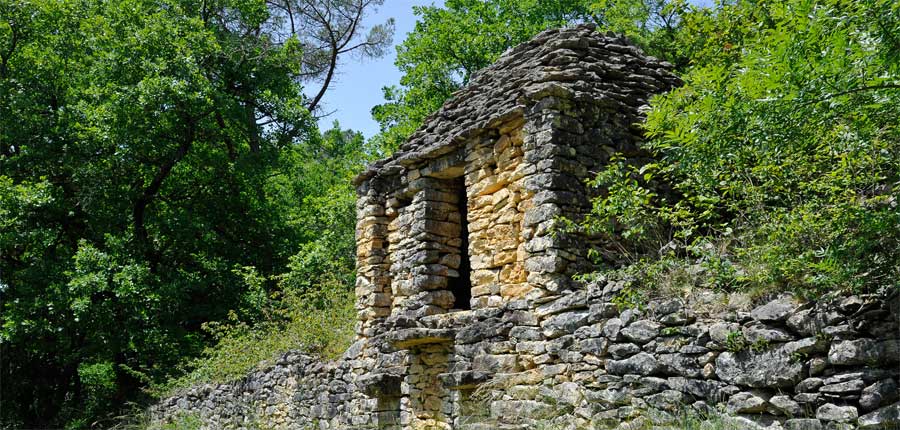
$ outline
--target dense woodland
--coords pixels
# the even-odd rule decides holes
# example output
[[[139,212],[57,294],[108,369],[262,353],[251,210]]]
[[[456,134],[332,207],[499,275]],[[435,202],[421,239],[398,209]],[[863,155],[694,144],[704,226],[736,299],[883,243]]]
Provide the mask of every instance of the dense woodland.
[[[702,8],[681,0],[446,0],[442,6],[416,7],[416,29],[396,45],[396,65],[404,74],[399,86],[384,88],[386,103],[371,109],[382,130],[373,137],[342,129],[318,130],[315,119],[325,114],[320,103],[344,57],[382,57],[393,44],[393,22],[371,22],[370,15],[384,0],[0,0],[0,428],[111,428],[155,397],[196,382],[228,380],[287,349],[302,348],[329,356],[339,353],[353,334],[354,192],[349,179],[368,161],[389,154],[474,73],[543,29],[587,22],[628,36],[648,53],[671,62],[685,85],[654,100],[646,121],[646,148],[655,161],[639,165],[618,157],[590,183],[603,190],[587,220],[561,220],[560,227],[605,236],[610,247],[596,250],[597,270],[584,278],[621,277],[629,281],[621,302],[635,304],[654,292],[696,286],[756,293],[787,289],[813,299],[847,290],[875,292],[900,286],[900,3],[890,0],[733,0]]]

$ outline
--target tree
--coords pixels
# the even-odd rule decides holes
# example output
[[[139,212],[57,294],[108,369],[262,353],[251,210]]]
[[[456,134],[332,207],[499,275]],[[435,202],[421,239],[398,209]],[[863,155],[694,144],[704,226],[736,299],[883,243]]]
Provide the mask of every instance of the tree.
[[[674,63],[679,70],[686,69],[691,54],[703,40],[681,30],[686,18],[705,13],[682,0],[526,0],[447,0],[443,6],[414,7],[415,12],[419,17],[415,28],[399,46],[396,64],[403,74],[399,86],[385,87],[383,91],[387,102],[373,108],[373,117],[380,123],[381,131],[374,139],[384,153],[390,153],[421,125],[426,116],[434,112],[458,89],[467,83],[473,74],[494,62],[505,50],[524,42],[545,29],[583,23],[594,23],[600,31],[614,31],[630,38],[648,53]]]
[[[447,0],[443,7],[433,6],[415,7],[414,11],[419,18],[414,29],[398,47],[396,65],[403,74],[399,87],[386,87],[383,91],[388,102],[373,108],[373,116],[381,125],[381,134],[375,138],[384,152],[391,152],[417,128],[428,114],[435,112],[450,95],[466,83],[474,73],[495,61],[504,50],[527,40],[542,30],[578,22],[591,20],[589,2],[581,0],[550,1],[546,0]]]
[[[352,211],[352,189],[333,185],[343,177],[324,178],[319,166],[328,164],[350,169],[363,161],[363,149],[357,139],[337,150],[316,130],[314,114],[328,81],[311,101],[302,95],[302,84],[338,68],[337,56],[351,52],[377,56],[390,40],[390,24],[375,27],[360,43],[365,15],[379,1],[290,2],[292,10],[331,13],[320,19],[282,20],[284,4],[257,0],[122,0],[0,0],[0,280],[0,371],[3,375],[0,426],[85,428],[107,417],[126,401],[139,399],[141,386],[164,379],[182,360],[197,355],[210,340],[200,329],[205,322],[224,320],[231,310],[250,323],[258,316],[252,308],[237,309],[248,288],[234,268],[254,266],[267,280],[287,270],[292,257],[320,237],[313,225],[340,230],[335,235],[353,237],[344,214]],[[322,71],[311,70],[318,55],[334,58]],[[329,223],[324,212],[342,210],[341,223]],[[352,261],[352,253],[344,245],[335,254]],[[325,35],[339,42],[324,46],[316,44]],[[313,182],[304,173],[320,177]]]
[[[703,267],[706,281],[719,288],[765,291],[788,289],[813,298],[849,291],[872,291],[899,287],[900,262],[897,206],[900,159],[897,117],[900,104],[900,45],[896,36],[900,25],[900,7],[892,1],[870,0],[858,2],[795,0],[780,2],[739,1],[711,13],[693,17],[685,31],[693,32],[698,42],[684,86],[654,100],[645,126],[650,139],[643,146],[657,157],[653,163],[637,166],[622,160],[599,175],[594,184],[609,191],[594,203],[595,211],[581,227],[606,234],[634,256],[631,262],[610,262],[613,269],[624,270],[650,286],[691,264]],[[670,184],[675,193],[666,196],[655,191],[658,183]]]
[[[287,22],[281,26],[290,29],[290,35],[302,41],[303,59],[303,71],[300,75],[307,81],[322,80],[321,86],[307,106],[309,111],[316,111],[333,78],[339,63],[340,56],[346,54],[357,54],[361,57],[381,57],[392,41],[393,29],[393,19],[389,19],[386,23],[374,26],[362,40],[357,40],[364,29],[362,22],[366,13],[374,7],[382,5],[385,0],[328,0],[324,1],[302,0],[273,0],[268,3]]]

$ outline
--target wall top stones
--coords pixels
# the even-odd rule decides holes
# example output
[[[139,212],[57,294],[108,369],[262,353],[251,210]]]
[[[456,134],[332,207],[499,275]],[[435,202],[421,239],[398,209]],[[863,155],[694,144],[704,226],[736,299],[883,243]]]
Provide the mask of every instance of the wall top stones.
[[[546,30],[529,41],[508,50],[492,65],[478,72],[465,87],[459,90],[435,113],[426,118],[424,123],[393,156],[373,163],[354,180],[358,184],[373,176],[389,175],[399,172],[398,168],[448,153],[464,142],[486,131],[500,127],[511,119],[520,116],[538,101],[550,95],[578,100],[589,100],[590,104],[604,107],[621,116],[626,125],[636,123],[640,115],[639,108],[647,103],[647,95],[661,92],[678,84],[678,78],[669,73],[671,64],[646,56],[622,36],[599,34],[593,25],[580,25],[572,28]]]

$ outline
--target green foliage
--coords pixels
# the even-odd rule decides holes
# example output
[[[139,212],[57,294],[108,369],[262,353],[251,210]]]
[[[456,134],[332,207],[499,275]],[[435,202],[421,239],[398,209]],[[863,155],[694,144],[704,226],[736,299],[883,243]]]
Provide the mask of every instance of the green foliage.
[[[679,327],[665,327],[660,331],[661,335],[667,337],[671,336],[675,336],[681,334],[681,328]]]
[[[106,361],[107,362],[89,363],[82,362],[78,368],[79,383],[83,386],[85,400],[84,404],[88,412],[88,416],[103,412],[108,402],[112,400],[117,389],[116,374],[113,363]],[[88,423],[83,419],[68,423],[68,427],[73,428],[78,428],[83,427]]]
[[[706,13],[706,9],[694,7],[684,0],[596,0],[590,3],[589,9],[596,23],[605,31],[610,31],[627,36],[631,41],[641,47],[645,53],[673,63],[677,70],[682,70],[689,66],[692,54],[701,42],[691,31],[684,31],[686,26],[691,26],[693,21]]]
[[[179,415],[172,422],[166,423],[160,426],[158,430],[199,430],[202,426],[202,422],[198,415]],[[150,427],[150,430],[157,430]]]
[[[631,285],[628,285],[619,292],[613,297],[612,301],[620,311],[627,309],[631,309],[644,310],[646,303],[646,299],[640,290],[635,288]]]
[[[725,345],[727,350],[734,353],[741,352],[749,347],[749,343],[741,331],[730,331],[726,336],[726,340]]]
[[[210,323],[234,320],[249,327],[272,320],[271,300],[287,300],[281,275],[307,280],[306,294],[321,287],[349,291],[353,270],[354,191],[348,179],[368,158],[361,135],[338,128],[320,134],[301,83],[326,74],[330,64],[310,59],[309,39],[321,22],[298,23],[296,34],[284,31],[283,2],[228,0],[198,2],[191,0],[0,0],[0,356],[0,373],[16,376],[16,382],[1,385],[0,427],[54,428],[104,426],[125,402],[146,400],[142,388],[165,381],[182,361],[195,357],[217,339],[201,329]],[[389,26],[377,26],[367,33],[373,48],[386,46]],[[343,2],[341,11],[357,7]],[[362,55],[381,55],[377,48]]]
[[[153,414],[149,409],[142,405],[134,404],[125,405],[125,413],[115,418],[115,423],[106,428],[110,430],[198,430],[202,427],[203,423],[202,419],[198,413],[194,412],[180,412],[168,417],[168,422],[159,422],[155,420]]]
[[[336,358],[349,346],[353,339],[355,318],[354,297],[344,284],[334,280],[315,289],[300,292],[285,287],[286,296],[278,300],[270,298],[265,305],[268,319],[252,326],[239,320],[233,314],[230,321],[208,323],[204,328],[217,339],[216,344],[205,349],[202,356],[187,365],[188,371],[185,375],[154,387],[159,395],[171,395],[172,391],[202,383],[218,383],[234,381],[252,371],[270,366],[279,355],[290,350],[299,349],[319,355],[324,359]]]
[[[771,345],[769,341],[765,339],[758,339],[750,345],[750,350],[756,353],[760,353],[765,351],[769,349]]]
[[[581,224],[584,232],[591,235],[604,234],[608,235],[619,232],[624,240],[629,241],[629,248],[646,246],[663,242],[665,233],[659,230],[659,221],[654,204],[657,194],[641,184],[652,179],[654,164],[649,164],[639,167],[629,163],[621,156],[615,156],[610,159],[608,166],[587,183],[588,187],[601,188],[608,191],[592,201],[592,209]],[[628,248],[622,248],[612,251],[621,255]],[[625,254],[618,258],[632,258],[632,256]]]
[[[725,289],[748,288],[759,291],[786,288],[811,297],[848,290],[867,291],[896,286],[900,267],[897,189],[900,184],[900,150],[897,125],[900,82],[896,31],[900,26],[900,9],[895,3],[876,0],[857,2],[795,0],[784,2],[736,2],[705,13],[692,13],[683,20],[684,30],[696,33],[694,40],[707,39],[690,49],[693,66],[684,77],[686,85],[654,100],[645,126],[649,139],[643,146],[657,158],[653,164],[631,165],[618,159],[591,184],[609,191],[594,202],[593,212],[581,228],[605,235],[630,256],[630,262],[605,261],[610,268],[622,270],[623,265],[652,265],[662,258],[680,262],[682,267],[699,266],[711,276],[714,286]]]
[[[796,363],[805,363],[806,361],[809,357],[808,353],[796,351],[792,353],[791,354],[789,358],[791,362]]]
[[[397,48],[397,59],[395,63],[403,75],[400,82],[401,86],[384,88],[385,99],[389,102],[373,108],[373,116],[381,125],[381,134],[375,138],[383,152],[390,153],[421,125],[426,116],[436,111],[453,92],[469,81],[473,74],[492,63],[507,49],[525,41],[544,29],[561,26],[574,22],[590,20],[589,0],[448,0],[441,6],[413,7],[418,19],[415,28]]]

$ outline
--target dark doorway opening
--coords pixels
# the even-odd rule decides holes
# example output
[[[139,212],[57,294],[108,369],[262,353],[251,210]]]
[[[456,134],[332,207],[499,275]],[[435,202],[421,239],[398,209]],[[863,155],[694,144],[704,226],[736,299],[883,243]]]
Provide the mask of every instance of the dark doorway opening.
[[[461,244],[460,245],[460,264],[457,270],[459,275],[457,277],[449,279],[449,287],[455,298],[453,308],[460,310],[467,310],[471,309],[472,286],[471,283],[471,269],[469,257],[469,239],[467,209],[468,205],[464,179],[464,177],[460,177],[453,180],[453,188],[457,197],[461,228],[460,233]]]
[[[391,429],[400,428],[401,422],[400,418],[401,414],[401,398],[398,396],[382,396],[378,398],[376,415],[377,413],[377,429]]]

